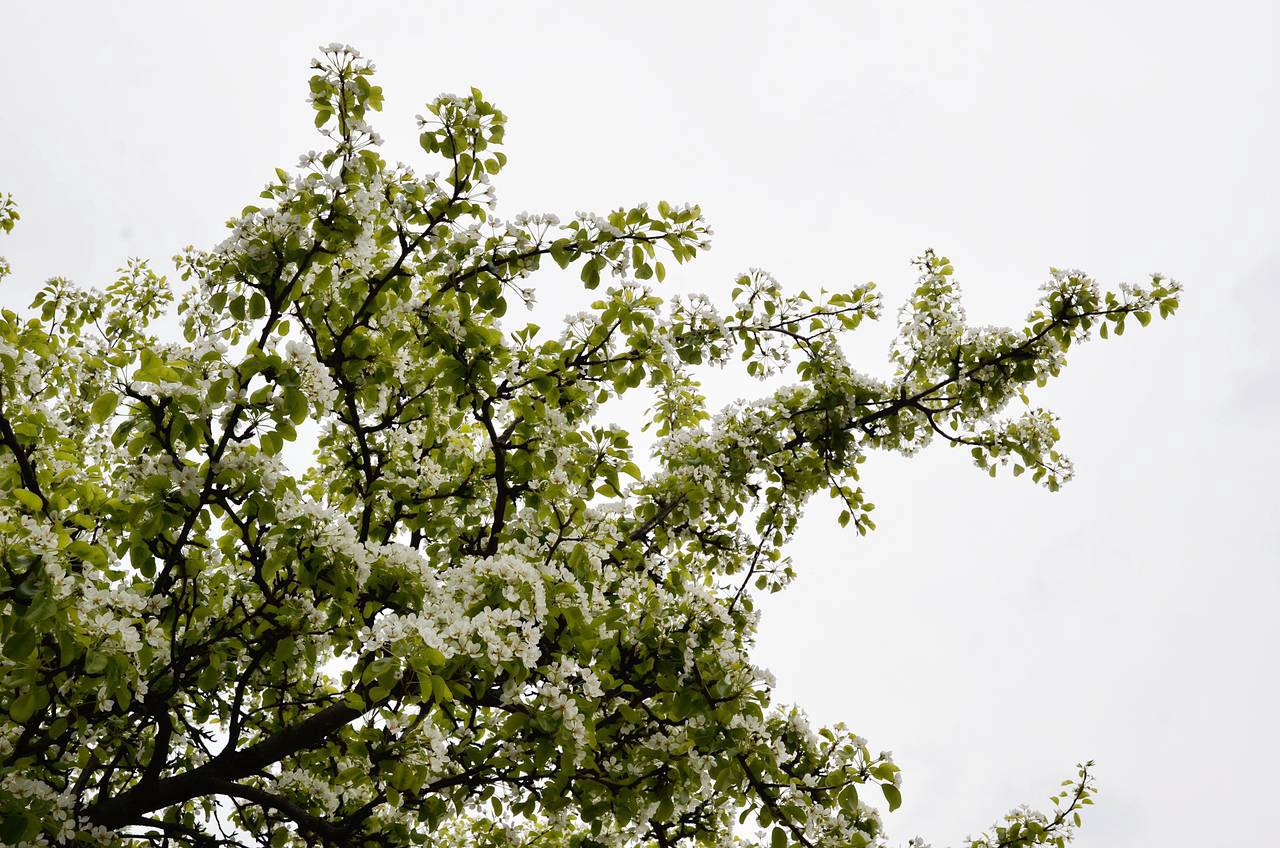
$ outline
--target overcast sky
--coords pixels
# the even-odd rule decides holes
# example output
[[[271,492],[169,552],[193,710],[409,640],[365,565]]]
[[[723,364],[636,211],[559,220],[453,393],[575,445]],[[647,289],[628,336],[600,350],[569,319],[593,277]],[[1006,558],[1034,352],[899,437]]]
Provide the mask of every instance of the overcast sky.
[[[767,605],[758,658],[777,674],[780,697],[802,703],[819,722],[845,721],[905,767],[904,807],[888,818],[891,834],[953,845],[1022,801],[1040,804],[1080,759],[1096,758],[1101,794],[1077,844],[1087,847],[1263,844],[1273,839],[1280,750],[1280,555],[1276,500],[1280,194],[1280,15],[1274,2],[830,3],[267,3],[239,4],[118,3],[6,3],[0,7],[0,189],[17,197],[24,219],[0,245],[15,272],[0,288],[0,305],[17,308],[51,274],[102,287],[127,256],[151,257],[163,270],[183,244],[214,245],[223,221],[253,199],[276,167],[319,145],[306,101],[307,64],[319,43],[349,41],[377,63],[387,105],[377,120],[389,159],[424,165],[412,118],[435,93],[478,86],[508,114],[509,167],[498,181],[500,212],[596,210],[657,199],[700,202],[717,233],[713,251],[668,278],[668,290],[725,294],[734,272],[761,266],[794,288],[878,281],[894,309],[914,279],[909,259],[932,246],[954,260],[972,322],[1010,325],[1023,319],[1051,265],[1082,268],[1110,286],[1161,270],[1189,287],[1177,319],[1074,351],[1068,372],[1036,398],[1059,413],[1079,478],[1056,495],[1010,477],[991,481],[943,445],[913,459],[874,457],[863,476],[881,528],[864,540],[836,527],[834,506],[816,500],[793,552],[800,579]],[[864,330],[850,346],[862,371],[885,373],[892,320]],[[572,307],[573,286],[550,276],[538,292],[544,309]],[[760,388],[727,372],[712,387],[721,402]]]

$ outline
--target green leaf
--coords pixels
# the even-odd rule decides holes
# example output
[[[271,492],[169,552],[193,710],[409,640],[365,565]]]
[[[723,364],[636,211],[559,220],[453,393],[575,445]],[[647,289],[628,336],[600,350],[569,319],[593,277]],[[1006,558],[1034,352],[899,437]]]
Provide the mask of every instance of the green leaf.
[[[32,512],[39,512],[43,507],[43,502],[37,494],[26,489],[16,489],[12,492],[17,501]]]
[[[138,541],[130,545],[129,554],[131,564],[141,572],[143,576],[149,579],[153,578],[156,572],[155,565],[155,558],[145,544]]]
[[[37,641],[35,634],[29,629],[24,627],[11,635],[4,644],[3,651],[4,656],[14,660],[21,661],[26,659],[36,647]]]
[[[106,568],[108,561],[107,553],[101,546],[89,543],[82,540],[74,540],[67,548],[68,553],[99,568]]]
[[[0,825],[0,843],[7,845],[15,845],[23,841],[32,818],[21,812],[8,812]]]
[[[772,829],[771,838],[771,848],[786,848],[788,842],[785,830],[780,826],[776,826]]]
[[[902,802],[901,794],[898,788],[891,783],[884,783],[880,785],[891,812],[899,808]]]
[[[585,263],[580,274],[580,278],[589,290],[598,287],[601,277],[600,273],[605,264],[605,260],[599,256],[595,256]]]
[[[31,718],[35,711],[37,702],[35,690],[29,690],[21,696],[11,701],[8,710],[10,717],[19,724],[24,724]]]
[[[115,411],[119,402],[119,395],[114,392],[108,391],[96,399],[90,408],[90,418],[93,423],[100,424],[108,420]]]

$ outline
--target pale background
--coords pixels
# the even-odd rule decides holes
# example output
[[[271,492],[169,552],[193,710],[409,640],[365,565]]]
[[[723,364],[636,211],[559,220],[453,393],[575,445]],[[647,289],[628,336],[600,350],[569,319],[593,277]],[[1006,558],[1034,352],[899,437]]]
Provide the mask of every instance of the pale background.
[[[0,302],[16,308],[51,274],[102,287],[127,255],[152,257],[163,270],[178,247],[220,241],[220,227],[282,166],[318,143],[305,99],[308,61],[319,43],[349,41],[378,63],[387,106],[377,121],[391,158],[423,165],[412,117],[433,94],[478,86],[508,114],[510,167],[499,180],[500,212],[598,210],[645,200],[699,201],[718,232],[714,251],[668,279],[668,289],[725,292],[733,272],[760,265],[793,287],[879,281],[895,309],[914,275],[907,260],[931,245],[953,258],[975,323],[1018,323],[1051,265],[1084,268],[1108,285],[1160,270],[1189,285],[1177,320],[1078,350],[1066,375],[1038,397],[1060,413],[1079,479],[1055,496],[1015,479],[986,480],[959,452],[938,447],[913,461],[878,456],[864,474],[881,529],[865,540],[836,528],[832,506],[819,500],[794,551],[801,579],[767,605],[758,657],[778,674],[780,696],[805,704],[817,721],[845,720],[905,766],[905,806],[888,820],[899,843],[916,834],[951,845],[1021,801],[1040,803],[1079,759],[1096,758],[1102,792],[1079,846],[1262,845],[1274,840],[1280,712],[1275,422],[1280,355],[1275,329],[1280,222],[1278,14],[1272,2],[933,3],[347,3],[158,4],[0,4],[0,188],[19,199],[24,220],[0,246],[15,267]],[[849,346],[864,370],[883,373],[890,320]],[[539,294],[544,306],[570,308],[571,283],[549,275]],[[713,387],[719,400],[759,390],[728,372]]]

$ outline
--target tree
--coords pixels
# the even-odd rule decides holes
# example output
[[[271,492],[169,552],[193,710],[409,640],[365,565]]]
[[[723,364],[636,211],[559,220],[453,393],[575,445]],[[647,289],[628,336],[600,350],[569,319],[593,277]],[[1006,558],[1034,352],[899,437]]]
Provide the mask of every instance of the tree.
[[[882,311],[873,285],[832,293],[788,294],[764,271],[740,275],[724,311],[706,297],[660,299],[649,286],[706,248],[710,233],[696,205],[622,208],[605,215],[495,217],[490,177],[502,170],[504,115],[477,92],[436,98],[421,121],[421,147],[442,162],[442,174],[423,178],[381,159],[367,116],[382,104],[370,65],[348,46],[329,45],[313,65],[311,100],[328,147],[278,175],[217,248],[176,257],[185,286],[175,305],[181,340],[156,337],[174,293],[143,261],[131,261],[104,293],[53,279],[35,298],[32,317],[0,314],[0,602],[4,715],[0,725],[0,839],[9,844],[199,845],[677,846],[682,845],[861,846],[883,842],[876,802],[899,806],[900,767],[843,726],[811,729],[801,711],[773,703],[770,674],[750,664],[758,593],[781,590],[794,575],[784,549],[808,498],[822,491],[844,503],[839,523],[863,534],[874,526],[857,469],[873,449],[911,453],[938,439],[965,448],[989,474],[1005,466],[1054,490],[1072,474],[1052,414],[1030,407],[1027,391],[1059,373],[1071,345],[1175,310],[1180,286],[1162,277],[1107,293],[1082,272],[1054,270],[1024,328],[967,327],[949,260],[926,251],[891,354],[892,376],[871,379],[848,366],[839,337]],[[1044,813],[1019,810],[974,845],[1063,845],[1093,792],[1087,763]],[[552,335],[505,313],[533,297],[526,280],[545,260],[576,269],[591,304]],[[738,361],[774,388],[711,416],[698,385],[699,368]],[[652,392],[653,458],[636,460],[628,431],[599,423],[608,402],[634,389]],[[281,452],[296,439],[315,444],[311,463],[291,468]],[[18,215],[6,197],[0,222],[9,231]]]

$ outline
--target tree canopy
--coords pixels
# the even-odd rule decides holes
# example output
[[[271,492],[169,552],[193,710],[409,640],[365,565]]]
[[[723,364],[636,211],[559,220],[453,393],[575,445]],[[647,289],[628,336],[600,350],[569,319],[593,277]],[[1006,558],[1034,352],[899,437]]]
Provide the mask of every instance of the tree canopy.
[[[309,93],[325,146],[276,178],[215,248],[182,252],[177,287],[136,259],[102,292],[54,278],[36,295],[30,315],[0,313],[0,842],[23,845],[370,846],[860,846],[884,844],[880,811],[901,804],[899,766],[845,726],[812,727],[801,710],[774,701],[771,675],[751,662],[760,593],[781,590],[794,575],[785,547],[809,498],[822,492],[841,501],[844,533],[874,528],[858,467],[872,450],[912,453],[935,441],[961,446],[989,474],[1004,467],[1054,490],[1071,476],[1054,415],[1031,404],[1028,392],[1058,374],[1072,345],[1174,312],[1181,287],[1162,276],[1107,292],[1081,271],[1053,270],[1024,326],[1006,329],[968,325],[950,261],[924,252],[884,377],[867,376],[849,365],[840,338],[883,311],[875,286],[790,294],[763,270],[739,275],[728,298],[657,295],[664,277],[708,248],[710,231],[697,206],[657,203],[596,214],[494,216],[505,116],[478,91],[435,98],[420,118],[422,150],[441,170],[426,177],[382,159],[370,116],[383,102],[371,65],[346,45],[328,45],[314,63]],[[1020,807],[972,842],[977,847],[1064,844],[1093,792],[1087,763],[1042,812]],[[577,271],[584,307],[551,333],[520,319],[534,272],[548,262]],[[698,380],[708,367],[740,368],[764,381],[758,398],[710,411]],[[635,457],[632,432],[607,422],[611,401],[630,391],[649,392],[653,455]],[[309,463],[286,462],[293,441],[314,448]],[[19,215],[5,197],[0,226],[9,231]]]

